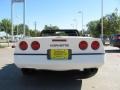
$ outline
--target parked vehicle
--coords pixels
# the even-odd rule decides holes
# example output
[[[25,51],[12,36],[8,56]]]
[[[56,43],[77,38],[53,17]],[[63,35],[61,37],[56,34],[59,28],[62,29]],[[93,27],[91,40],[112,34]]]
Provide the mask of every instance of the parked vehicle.
[[[109,36],[105,36],[104,34],[103,39],[103,41],[102,41],[104,45],[110,45],[110,37]]]
[[[111,44],[112,46],[120,48],[120,34],[113,34],[111,37]]]
[[[110,38],[108,37],[106,39],[105,37],[103,41],[104,45],[110,45]]]
[[[76,78],[77,76],[81,78],[82,79],[88,78],[95,75],[100,67],[101,66],[104,64],[104,55],[105,53],[102,41],[101,40],[101,39],[89,37],[81,37],[80,38],[79,33],[77,30],[73,30],[67,29],[69,30],[43,30],[41,33],[41,37],[34,37],[25,39],[18,41],[15,48],[14,57],[14,61],[17,67],[21,68],[23,74],[28,75],[30,74],[30,71],[35,70],[48,70],[63,71],[78,70],[79,72],[80,73],[75,73]]]

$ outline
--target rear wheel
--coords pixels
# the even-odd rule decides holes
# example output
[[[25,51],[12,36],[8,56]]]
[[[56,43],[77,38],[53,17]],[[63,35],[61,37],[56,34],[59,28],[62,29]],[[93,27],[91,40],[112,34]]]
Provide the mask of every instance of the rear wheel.
[[[24,76],[25,75],[29,75],[33,74],[35,70],[31,69],[23,68],[21,70]]]
[[[75,76],[75,78],[81,79],[85,79],[89,78],[93,76],[97,73],[98,69],[99,68],[92,68],[88,69],[84,69],[84,71],[82,71],[78,72]]]

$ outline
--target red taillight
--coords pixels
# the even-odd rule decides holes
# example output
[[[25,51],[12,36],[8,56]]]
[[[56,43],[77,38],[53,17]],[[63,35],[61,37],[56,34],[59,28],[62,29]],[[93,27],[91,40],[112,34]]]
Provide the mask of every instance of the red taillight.
[[[29,47],[28,46],[27,42],[23,41],[21,41],[19,45],[19,46],[21,50],[25,50]]]
[[[117,36],[118,41],[120,38],[120,36]]]
[[[112,39],[116,40],[120,39],[120,36],[114,36],[114,38]]]
[[[31,44],[32,49],[34,50],[38,50],[40,47],[40,43],[36,41],[33,41]]]
[[[120,36],[118,36],[118,39],[120,39]]]
[[[87,49],[88,45],[89,44],[85,41],[81,41],[79,44],[79,48],[82,50],[83,50]]]
[[[97,50],[100,46],[99,42],[97,41],[93,41],[91,45],[91,47],[93,50]]]

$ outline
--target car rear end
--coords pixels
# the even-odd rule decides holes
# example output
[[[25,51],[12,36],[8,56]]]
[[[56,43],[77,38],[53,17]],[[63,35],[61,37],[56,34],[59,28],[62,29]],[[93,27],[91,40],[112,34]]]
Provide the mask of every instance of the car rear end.
[[[75,37],[61,36],[59,37],[43,37],[26,39],[22,40],[17,43],[17,47],[15,48],[14,57],[14,61],[16,65],[20,68],[29,68],[36,69],[41,70],[39,69],[56,70],[77,70],[75,69],[81,70],[89,68],[99,68],[104,62],[104,49],[102,43],[100,39],[80,37]]]

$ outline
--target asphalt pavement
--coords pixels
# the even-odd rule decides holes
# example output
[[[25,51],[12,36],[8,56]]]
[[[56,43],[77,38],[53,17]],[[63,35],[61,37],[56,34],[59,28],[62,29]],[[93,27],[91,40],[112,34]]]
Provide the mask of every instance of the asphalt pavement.
[[[13,60],[13,55],[14,49],[10,48],[8,48],[0,49],[0,90],[108,90],[120,90],[120,50],[117,48],[116,48],[108,46],[105,47],[106,51],[105,60],[105,64],[100,68],[98,72],[94,77],[87,79],[83,80],[77,79],[72,78],[72,76],[70,76],[70,73],[64,72],[59,73],[43,72],[38,72],[32,75],[28,76],[23,76],[21,70],[14,65]]]

